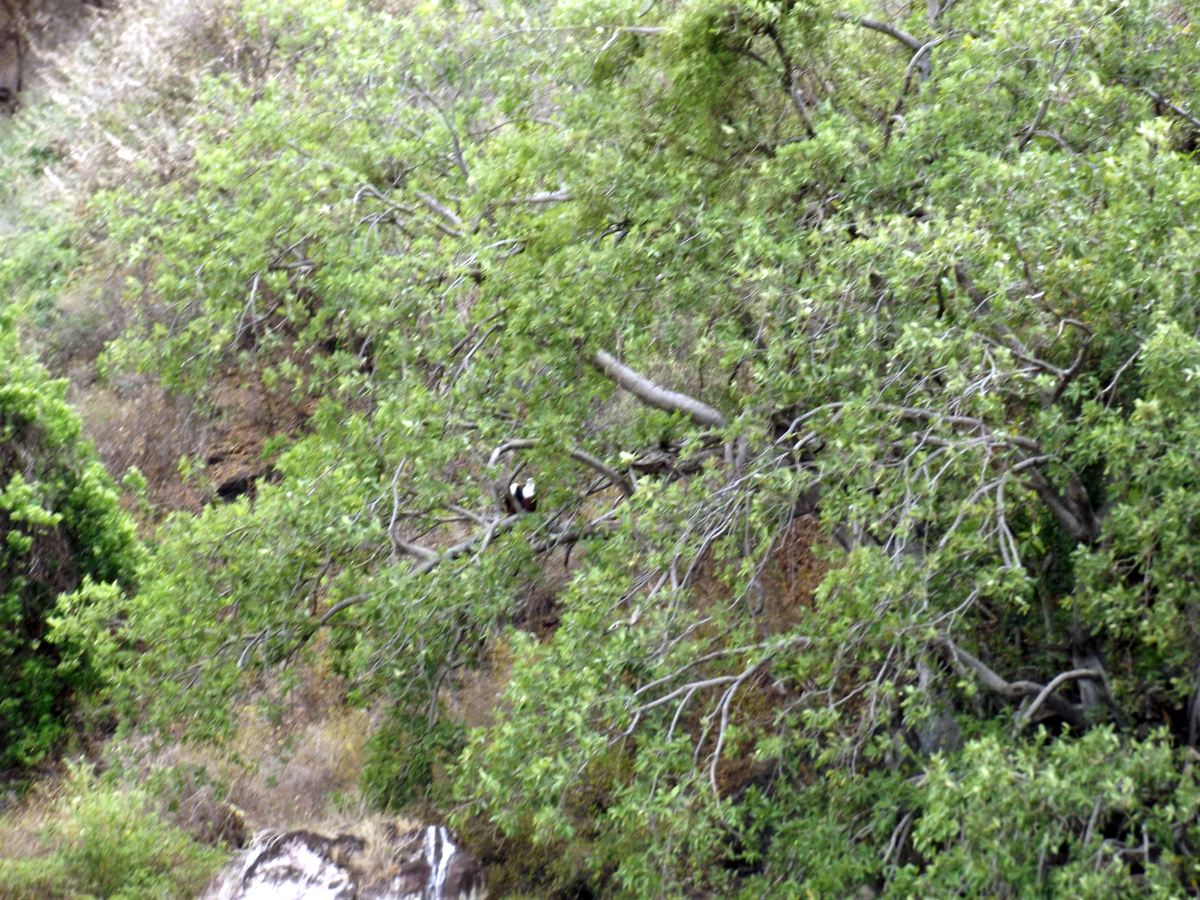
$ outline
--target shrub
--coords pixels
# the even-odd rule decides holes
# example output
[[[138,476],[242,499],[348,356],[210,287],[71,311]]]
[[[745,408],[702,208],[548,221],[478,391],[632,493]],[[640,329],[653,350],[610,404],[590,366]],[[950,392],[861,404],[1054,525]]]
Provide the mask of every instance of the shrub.
[[[433,784],[437,769],[457,751],[462,740],[454,726],[442,719],[432,728],[422,719],[396,711],[368,738],[361,782],[363,792],[369,801],[382,808],[396,809],[424,797]]]
[[[40,836],[47,853],[29,858],[0,858],[0,894],[18,900],[46,900],[50,898],[104,897],[113,900],[140,900],[151,897],[196,897],[226,855],[223,850],[203,846],[163,819],[146,793],[103,783],[84,767],[72,769],[65,791],[50,811]]]
[[[120,509],[115,487],[81,436],[79,420],[65,402],[65,384],[48,379],[39,367],[16,352],[15,339],[0,319],[0,612],[0,767],[31,763],[44,756],[64,731],[63,716],[74,690],[88,682],[88,666],[78,646],[57,647],[46,640],[48,621],[61,594],[77,589],[84,580],[125,585],[132,580],[136,544],[132,523]]]

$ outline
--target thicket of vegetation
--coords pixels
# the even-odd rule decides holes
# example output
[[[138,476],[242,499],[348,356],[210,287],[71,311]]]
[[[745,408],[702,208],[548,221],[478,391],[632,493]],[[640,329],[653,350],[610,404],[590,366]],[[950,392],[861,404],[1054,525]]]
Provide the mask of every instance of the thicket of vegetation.
[[[69,640],[53,643],[47,639],[61,602],[73,591],[100,585],[118,592],[131,586],[137,551],[132,520],[119,508],[116,487],[81,436],[79,419],[64,401],[66,383],[51,380],[41,368],[19,351],[12,323],[0,310],[0,536],[0,684],[0,771],[37,762],[65,736],[73,694],[95,687],[88,645]]]
[[[303,428],[273,440],[253,495],[164,518],[130,579],[131,546],[92,541],[91,583],[60,601],[53,636],[98,679],[95,702],[130,725],[203,741],[231,728],[241,700],[317,661],[353,684],[353,701],[390,710],[367,751],[363,785],[379,803],[438,809],[489,862],[496,891],[612,895],[968,895],[1173,896],[1197,890],[1200,563],[1200,245],[1192,234],[1200,206],[1197,22],[1186,4],[1164,0],[902,3],[734,0],[596,0],[398,5],[310,0],[242,0],[223,24],[235,45],[182,100],[178,130],[190,152],[91,194],[71,218],[27,225],[0,271],[0,284],[30,321],[52,321],[56,287],[101,270],[121,275],[129,324],[101,358],[109,379],[137,370],[202,403],[217,379],[240,378],[313,411]],[[502,685],[487,723],[464,721],[455,692],[481,670]],[[510,479],[537,478],[537,511],[513,515],[501,501]],[[38,132],[15,137],[27,166]]]
[[[187,833],[164,820],[146,790],[124,791],[103,782],[83,768],[71,769],[59,795],[45,802],[45,819],[30,837],[35,841],[34,852],[20,857],[9,846],[0,861],[0,880],[5,896],[17,900],[74,900],[85,897],[102,897],[108,900],[143,900],[150,897],[196,897],[226,854],[222,850],[197,844]]]

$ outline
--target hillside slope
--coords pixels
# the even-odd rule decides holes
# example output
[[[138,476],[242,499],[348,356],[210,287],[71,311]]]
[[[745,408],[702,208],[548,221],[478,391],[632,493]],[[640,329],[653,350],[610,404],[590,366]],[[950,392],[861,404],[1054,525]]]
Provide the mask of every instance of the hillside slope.
[[[106,461],[140,431],[156,473],[136,510],[147,546],[133,587],[85,589],[60,603],[54,634],[86,648],[101,684],[85,706],[94,719],[187,746],[226,746],[254,730],[253,702],[285,720],[308,690],[338,710],[367,709],[372,734],[352,757],[363,798],[379,807],[445,816],[488,863],[494,894],[531,896],[1176,895],[1196,891],[1198,690],[1200,343],[1196,297],[1200,59],[1192,10],[1176,2],[622,0],[489,4],[251,0],[210,6],[196,0],[192,29],[163,42],[104,110],[70,109],[71,70],[59,105],[20,113],[6,138],[11,228],[0,283],[33,351],[72,377]],[[163,8],[143,0],[137,21],[172,25]],[[513,503],[512,488],[533,480],[535,505]],[[74,315],[107,311],[84,331]]]

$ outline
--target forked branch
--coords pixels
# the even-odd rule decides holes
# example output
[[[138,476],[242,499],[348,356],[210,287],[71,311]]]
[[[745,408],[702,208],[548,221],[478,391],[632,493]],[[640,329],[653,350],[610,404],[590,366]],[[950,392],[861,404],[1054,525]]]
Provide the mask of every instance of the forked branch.
[[[1058,689],[1069,682],[1084,679],[1102,681],[1103,673],[1093,669],[1076,669],[1061,673],[1045,685],[1025,680],[1007,681],[979,659],[956,645],[949,637],[942,637],[939,642],[959,671],[970,671],[990,690],[1007,699],[1018,700],[1028,697],[1034,697],[1032,703],[1017,716],[1018,727],[1022,727],[1029,722],[1042,706],[1049,708],[1051,712],[1060,716],[1074,728],[1082,728],[1085,724],[1084,709],[1054,694]]]

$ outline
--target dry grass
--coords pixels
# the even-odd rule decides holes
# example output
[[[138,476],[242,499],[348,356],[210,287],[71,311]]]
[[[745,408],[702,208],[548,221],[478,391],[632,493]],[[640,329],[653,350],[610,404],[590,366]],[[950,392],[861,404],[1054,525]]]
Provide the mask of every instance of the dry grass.
[[[21,26],[28,45],[21,113],[12,120],[0,120],[0,137],[8,153],[0,215],[0,244],[5,230],[21,231],[25,220],[37,221],[42,209],[82,209],[96,189],[131,183],[186,178],[191,168],[192,119],[201,113],[200,84],[209,72],[235,71],[250,82],[266,77],[266,67],[255,47],[246,45],[232,12],[238,0],[133,0],[95,5],[81,0],[44,0],[27,8]],[[81,266],[71,271],[67,286],[56,294],[54,310],[38,314],[40,325],[27,328],[24,338],[54,372],[71,380],[72,398],[109,471],[119,478],[131,464],[147,477],[150,506],[162,513],[177,509],[197,509],[209,492],[204,484],[184,484],[177,467],[181,456],[222,458],[207,474],[215,484],[233,475],[261,473],[260,450],[267,435],[294,427],[303,419],[270,411],[271,425],[259,427],[261,396],[214,402],[221,415],[214,421],[144,379],[126,378],[101,385],[96,364],[106,346],[138,318],[153,321],[161,312],[146,305],[153,300],[142,296],[134,305],[125,294],[128,276],[144,280],[150,273],[130,270],[121,251],[109,266]]]
[[[183,126],[194,113],[200,79],[206,72],[229,68],[244,50],[232,28],[231,0],[126,0],[107,12],[73,0],[64,0],[43,12],[45,23],[32,19],[29,31],[28,82],[18,126],[44,146],[53,146],[60,154],[60,162],[42,171],[44,188],[73,202],[87,197],[94,189],[123,182],[136,171],[153,173],[164,178],[178,176],[189,164],[190,153]],[[76,21],[75,31],[63,27],[61,21]]]
[[[243,756],[259,748],[272,747],[271,753],[235,781],[232,797],[246,812],[249,821],[289,828],[307,827],[338,817],[340,804],[349,801],[351,808],[357,801],[359,776],[362,767],[365,743],[369,730],[369,717],[363,710],[337,710],[322,721],[309,724],[293,734],[276,728],[261,735],[262,744],[251,743],[253,731],[247,730],[241,739]]]
[[[27,209],[52,200],[78,209],[96,189],[137,181],[187,178],[192,163],[187,128],[199,110],[200,82],[207,72],[235,71],[250,81],[264,77],[265,67],[258,49],[243,43],[230,14],[237,0],[125,0],[106,11],[84,12],[80,0],[65,0],[41,8],[74,12],[77,32],[50,21],[33,27],[30,57],[36,76],[29,78],[20,116],[6,126],[22,146],[48,149],[40,170],[26,169],[9,189]],[[133,766],[130,775],[140,782],[169,770],[178,774],[161,780],[172,820],[206,843],[229,837],[234,807],[248,829],[338,828],[352,821],[356,831],[396,824],[368,816],[358,786],[371,717],[366,711],[345,708],[345,683],[316,666],[286,698],[270,697],[276,712],[267,720],[257,706],[244,708],[235,737],[221,744],[176,744],[163,750],[132,739],[110,746],[104,754]],[[211,399],[220,416],[214,421],[147,380],[131,377],[100,383],[95,364],[107,343],[123,331],[132,313],[123,292],[127,273],[118,262],[110,272],[73,271],[71,287],[58,298],[54,321],[38,338],[49,365],[72,381],[72,397],[109,470],[118,475],[136,465],[148,479],[150,504],[160,511],[198,507],[205,499],[203,487],[184,483],[177,472],[180,456],[197,456],[209,463],[209,477],[217,482],[228,469],[260,465],[265,437],[301,427],[307,413],[229,377],[215,386]],[[0,821],[0,846],[25,855],[41,852],[37,834],[59,791],[50,781],[32,792]]]
[[[5,855],[11,858],[32,858],[43,854],[47,849],[41,837],[46,825],[62,794],[62,786],[58,776],[38,782],[8,808],[0,810],[0,845]]]
[[[276,687],[241,708],[234,733],[224,741],[203,743],[179,742],[157,748],[144,738],[109,747],[108,754],[130,768],[137,781],[160,779],[172,809],[171,820],[201,840],[220,836],[232,808],[247,836],[263,829],[278,831],[307,829],[331,834],[370,817],[358,787],[373,716],[368,711],[346,707],[345,683],[318,663],[302,672],[300,683],[284,697]]]
[[[309,829],[325,835],[331,836],[351,834],[362,839],[365,845],[361,851],[351,854],[340,862],[354,873],[361,884],[369,884],[383,881],[397,874],[396,855],[400,838],[405,834],[423,827],[423,823],[377,814],[363,807],[327,821]]]
[[[829,565],[819,553],[817,548],[830,546],[833,542],[822,530],[818,519],[811,514],[796,518],[777,538],[762,576],[762,616],[767,634],[784,633],[798,624],[815,602],[815,593],[827,574]]]
[[[87,435],[93,440],[108,471],[118,478],[132,466],[136,466],[147,480],[147,500],[158,515],[180,509],[199,509],[205,494],[197,484],[183,481],[177,465],[181,457],[200,455],[209,444],[216,427],[198,414],[187,400],[169,395],[162,387],[147,379],[136,378],[115,386],[95,385],[73,388],[70,400],[82,417]]]

